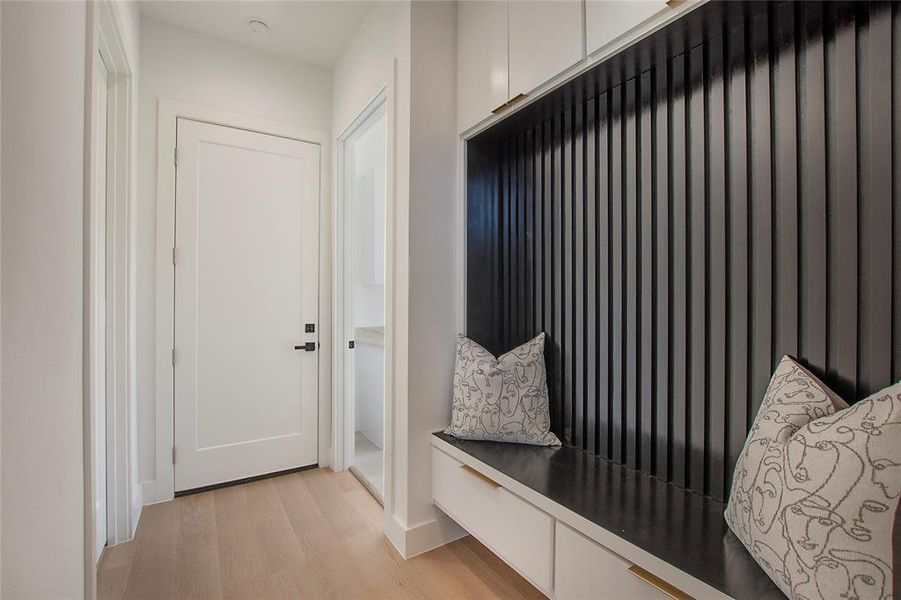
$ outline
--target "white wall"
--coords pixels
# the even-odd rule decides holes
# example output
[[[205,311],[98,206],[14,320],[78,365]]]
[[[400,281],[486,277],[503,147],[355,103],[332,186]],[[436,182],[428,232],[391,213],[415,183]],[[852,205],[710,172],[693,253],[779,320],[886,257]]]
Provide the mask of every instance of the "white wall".
[[[358,342],[355,349],[355,429],[363,434],[367,439],[380,448],[384,449],[384,347]]]
[[[2,591],[3,598],[35,597],[78,598],[85,592],[82,360],[83,231],[85,147],[86,4],[82,2],[2,2],[0,95],[2,221],[2,303],[2,487],[0,526],[2,530]]]
[[[333,132],[336,137],[341,134],[376,95],[391,79],[394,59],[399,61],[398,101],[397,114],[403,115],[408,111],[409,35],[410,2],[397,0],[376,2],[363,21],[354,37],[348,44],[333,71]],[[398,122],[400,137],[407,138],[407,128]]]
[[[388,311],[386,326],[386,356],[388,393],[395,407],[393,414],[389,414],[385,440],[386,460],[385,519],[386,533],[401,553],[405,555],[406,521],[406,491],[400,480],[406,474],[406,421],[407,283],[409,172],[409,106],[410,24],[411,4],[407,1],[376,2],[363,21],[333,70],[333,135],[336,140],[384,87],[393,84],[388,110],[389,166],[390,191],[387,201],[389,256],[392,250],[396,257],[388,267],[389,302],[385,303]]]
[[[409,337],[408,474],[406,481],[409,506],[407,517],[409,525],[429,523],[443,516],[431,504],[430,434],[449,424],[456,334],[456,195],[457,156],[456,111],[456,38],[457,6],[455,2],[413,2],[412,15],[410,161]]]
[[[141,72],[140,79],[138,158],[138,341],[139,452],[141,479],[150,483],[156,479],[156,450],[155,319],[156,229],[157,207],[156,177],[157,103],[161,97],[198,104],[257,117],[291,123],[312,129],[329,131],[331,122],[331,77],[329,72],[288,59],[150,19],[142,19],[140,37]],[[329,303],[321,301],[320,325],[330,321]],[[331,246],[327,227],[321,240],[324,248]],[[330,206],[327,202],[322,208],[322,215],[331,214]],[[319,386],[330,387],[330,378],[324,377]],[[324,350],[319,361],[329,361],[329,354]]]
[[[346,49],[334,72],[334,136],[338,136],[387,82],[394,81],[394,110],[389,115],[389,139],[393,141],[394,193],[388,199],[389,245],[394,244],[394,280],[390,294],[388,338],[394,337],[393,351],[386,357],[393,414],[388,414],[390,435],[386,440],[388,481],[385,493],[386,533],[403,556],[411,556],[460,536],[463,532],[431,504],[430,433],[449,423],[456,316],[455,241],[456,130],[455,126],[456,70],[456,4],[452,2],[377,2]]]

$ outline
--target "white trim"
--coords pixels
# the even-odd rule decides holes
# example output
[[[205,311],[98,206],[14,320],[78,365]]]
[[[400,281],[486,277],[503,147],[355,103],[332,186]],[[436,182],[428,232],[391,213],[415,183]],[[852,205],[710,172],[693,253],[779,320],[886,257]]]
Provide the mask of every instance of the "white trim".
[[[145,505],[174,498],[174,467],[171,460],[171,449],[174,443],[173,370],[170,353],[174,343],[173,317],[174,313],[174,275],[171,252],[175,241],[175,172],[174,155],[178,117],[289,138],[320,145],[320,240],[326,240],[322,230],[328,226],[322,216],[330,212],[324,204],[330,196],[328,172],[330,167],[329,134],[325,131],[161,97],[158,102],[157,141],[157,236],[156,259],[156,465],[155,480],[142,482]],[[327,388],[322,384],[331,378],[331,341],[332,325],[328,311],[323,310],[330,302],[331,281],[329,252],[319,252],[319,392],[319,427],[318,454],[320,467],[329,465],[331,428],[330,401]]]
[[[134,339],[136,328],[134,306],[136,300],[130,282],[135,275],[131,252],[133,240],[134,201],[132,108],[135,85],[132,67],[129,63],[122,35],[111,2],[98,3],[98,39],[99,51],[109,71],[108,111],[109,115],[107,188],[109,197],[107,206],[108,228],[108,325],[107,476],[108,544],[113,545],[133,539],[138,514],[134,511],[137,473],[134,459],[136,446],[133,427],[136,417],[136,398],[134,392]]]
[[[137,490],[135,422],[136,414],[134,342],[136,310],[133,282],[135,275],[133,255],[134,231],[134,205],[133,100],[135,91],[134,70],[125,47],[120,23],[111,2],[88,3],[87,14],[85,152],[85,338],[84,429],[85,463],[85,597],[96,596],[96,570],[98,566],[94,488],[94,413],[88,373],[94,368],[89,350],[91,343],[90,300],[94,293],[89,247],[92,243],[91,224],[95,219],[92,202],[94,191],[100,185],[106,186],[106,253],[103,261],[106,277],[105,347],[106,431],[106,544],[111,545],[127,541],[133,537],[139,512],[135,510]],[[106,180],[95,181],[93,150],[96,141],[94,134],[94,58],[99,52],[108,72],[107,89]]]
[[[458,179],[456,189],[456,252],[455,275],[457,283],[457,302],[456,327],[458,333],[465,334],[466,330],[467,258],[467,198],[466,194],[467,170],[467,147],[466,140],[461,137],[458,141]]]
[[[697,598],[729,598],[716,589],[688,574],[667,562],[627,541],[609,530],[605,529],[526,486],[492,467],[435,436],[431,436],[431,443],[433,447],[460,462],[469,466],[488,477],[532,505],[626,560],[660,576],[685,592]]]
[[[406,528],[390,514],[385,514],[384,529],[386,535],[404,559],[409,559],[467,536],[469,533],[441,511],[436,511],[436,518],[414,526]]]
[[[383,110],[387,121],[388,98],[386,85],[374,96],[336,139],[335,201],[333,207],[334,230],[333,243],[334,272],[333,281],[334,331],[333,380],[333,452],[332,465],[334,470],[343,471],[350,467],[354,450],[354,421],[355,407],[346,400],[353,392],[353,382],[349,378],[354,368],[348,368],[352,359],[345,344],[345,340],[352,339],[353,333],[346,330],[348,320],[347,293],[344,283],[349,271],[346,253],[347,241],[345,237],[346,218],[345,179],[347,167],[346,147],[348,139],[370,120],[379,110]],[[388,400],[388,392],[386,388],[383,392],[384,402]],[[386,186],[388,166],[386,158]],[[386,214],[388,196],[386,191]]]
[[[385,396],[384,419],[385,424],[383,445],[384,457],[383,508],[387,519],[395,512],[395,482],[396,472],[395,461],[396,451],[394,434],[397,399],[398,395],[397,384],[398,374],[394,371],[398,362],[396,355],[398,347],[397,328],[397,238],[398,198],[397,87],[399,68],[398,58],[392,58],[386,90],[387,109],[386,114],[387,145],[386,212],[385,317]]]

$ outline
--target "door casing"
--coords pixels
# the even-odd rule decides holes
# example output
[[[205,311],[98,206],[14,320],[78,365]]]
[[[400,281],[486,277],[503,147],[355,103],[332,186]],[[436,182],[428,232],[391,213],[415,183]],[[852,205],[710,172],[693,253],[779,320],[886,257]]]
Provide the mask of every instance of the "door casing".
[[[386,122],[388,118],[388,105],[387,88],[383,88],[356,117],[337,139],[337,183],[335,207],[334,284],[335,319],[334,392],[334,456],[331,467],[336,470],[345,470],[351,466],[354,453],[354,427],[355,413],[354,403],[348,399],[354,394],[353,372],[355,358],[345,343],[353,338],[353,331],[349,331],[348,322],[353,310],[348,301],[350,296],[345,283],[352,274],[351,258],[347,256],[348,242],[346,234],[348,222],[346,178],[348,169],[347,144],[354,134],[369,122],[370,118],[380,111],[384,112]],[[389,155],[386,162],[386,187],[391,188],[390,178],[391,168]],[[386,405],[385,413],[387,421],[388,379],[386,372],[386,384],[383,397]],[[387,294],[388,265],[386,264],[386,312],[388,311]],[[390,197],[386,189],[386,214]],[[386,339],[388,335],[388,319],[386,314]],[[383,423],[383,430],[387,431],[387,423]],[[386,235],[386,263],[388,256]],[[386,356],[385,369],[389,365]]]

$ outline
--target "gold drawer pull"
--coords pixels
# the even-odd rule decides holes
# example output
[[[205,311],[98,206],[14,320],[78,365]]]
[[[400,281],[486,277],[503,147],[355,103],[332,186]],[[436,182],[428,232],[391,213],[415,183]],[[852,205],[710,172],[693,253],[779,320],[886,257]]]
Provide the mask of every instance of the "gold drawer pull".
[[[686,1],[684,0],[667,0],[666,4],[667,4],[669,8],[675,8],[684,3]]]
[[[631,574],[653,587],[674,600],[696,600],[691,596],[650,572],[636,565],[632,565],[627,569]]]
[[[480,472],[467,465],[464,464],[459,467],[467,473],[476,478],[495,489],[503,487],[498,483],[486,476]]]

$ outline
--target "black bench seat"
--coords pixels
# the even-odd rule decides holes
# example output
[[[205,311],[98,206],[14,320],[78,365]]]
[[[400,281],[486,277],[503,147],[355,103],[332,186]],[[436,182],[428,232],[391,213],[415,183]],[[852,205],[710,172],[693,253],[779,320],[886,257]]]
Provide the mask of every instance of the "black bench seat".
[[[436,437],[545,497],[733,598],[780,599],[785,597],[752,558],[728,528],[723,517],[725,504],[685,490],[573,447],[550,448],[515,444],[461,440],[442,433],[434,433]]]

